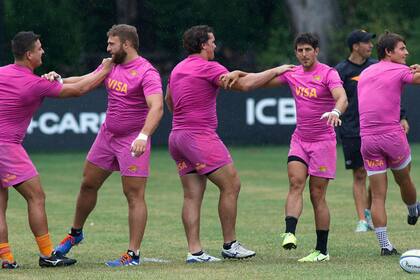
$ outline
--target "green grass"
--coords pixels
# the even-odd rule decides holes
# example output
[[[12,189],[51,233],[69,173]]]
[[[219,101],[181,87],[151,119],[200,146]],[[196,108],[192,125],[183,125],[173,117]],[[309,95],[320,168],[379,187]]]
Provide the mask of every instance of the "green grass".
[[[170,259],[168,264],[146,263],[138,267],[128,267],[113,269],[105,267],[104,262],[117,257],[126,250],[128,244],[127,205],[122,192],[119,174],[115,174],[109,178],[101,189],[97,206],[85,225],[85,243],[73,250],[70,256],[79,260],[76,266],[62,269],[40,269],[37,264],[37,248],[28,226],[25,202],[15,190],[10,191],[8,213],[10,243],[16,258],[22,267],[14,271],[0,271],[0,279],[277,279],[376,279],[380,277],[388,279],[409,279],[410,275],[400,269],[397,257],[379,257],[378,245],[374,233],[355,234],[356,219],[351,186],[351,173],[344,170],[341,148],[339,151],[337,179],[330,183],[327,197],[331,214],[331,224],[329,246],[331,261],[327,263],[309,264],[298,264],[297,259],[306,255],[315,245],[315,233],[312,208],[309,201],[308,190],[304,192],[304,210],[297,229],[298,249],[290,252],[282,250],[280,236],[284,228],[284,203],[288,188],[286,167],[287,147],[244,147],[230,149],[242,181],[237,224],[237,235],[239,240],[258,253],[255,258],[244,261],[228,261],[216,264],[188,265],[184,263],[187,252],[185,237],[180,217],[183,195],[175,166],[165,149],[155,149],[152,154],[152,172],[147,188],[148,222],[141,252],[144,257]],[[38,169],[47,197],[47,208],[50,231],[54,243],[60,242],[71,224],[85,155],[81,153],[63,154],[33,154],[32,158]],[[402,252],[410,248],[419,248],[418,229],[406,225],[406,210],[399,196],[398,187],[390,180],[387,204],[390,240]],[[201,237],[203,246],[211,254],[219,256],[222,240],[217,213],[218,190],[210,183],[207,188],[202,211]],[[420,164],[416,155],[420,155],[420,145],[413,145],[413,175],[415,182],[420,182],[420,174],[416,172]]]

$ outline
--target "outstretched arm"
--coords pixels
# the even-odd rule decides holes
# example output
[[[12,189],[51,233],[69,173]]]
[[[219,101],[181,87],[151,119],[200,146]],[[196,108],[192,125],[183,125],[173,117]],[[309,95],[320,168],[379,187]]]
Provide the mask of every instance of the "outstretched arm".
[[[102,69],[96,72],[90,74],[74,83],[64,83],[61,92],[60,90],[59,98],[78,97],[83,95],[89,91],[97,87],[105,78],[108,74],[112,68],[113,64],[111,58],[107,58],[102,61]]]
[[[277,76],[289,70],[293,69],[294,65],[284,65],[261,72],[257,73],[248,73],[240,71],[234,71],[222,76],[221,79],[221,84],[224,88],[229,89],[240,91],[248,91],[253,90],[257,88],[264,87],[272,87],[279,86],[282,84],[280,80],[276,79]]]

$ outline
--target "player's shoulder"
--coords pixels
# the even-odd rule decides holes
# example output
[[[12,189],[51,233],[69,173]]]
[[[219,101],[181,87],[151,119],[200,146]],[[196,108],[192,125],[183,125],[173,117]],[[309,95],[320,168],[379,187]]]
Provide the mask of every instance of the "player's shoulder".
[[[346,60],[341,61],[333,67],[337,70],[338,71],[339,71],[343,70],[349,66],[349,62],[346,58]]]
[[[367,65],[371,65],[375,64],[379,62],[378,60],[371,57],[369,57],[366,62]]]
[[[146,69],[144,70],[152,69],[156,70],[156,69],[152,63],[147,59],[141,56],[140,57],[136,59],[135,64],[136,67]]]

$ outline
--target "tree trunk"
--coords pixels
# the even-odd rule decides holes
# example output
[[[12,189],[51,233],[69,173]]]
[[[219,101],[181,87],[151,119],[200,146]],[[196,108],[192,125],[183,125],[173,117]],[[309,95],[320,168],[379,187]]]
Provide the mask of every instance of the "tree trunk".
[[[337,2],[333,0],[286,0],[287,5],[291,13],[291,19],[295,33],[309,32],[317,34],[320,40],[320,47],[321,51],[318,59],[323,62],[328,62],[328,51],[330,34],[339,26],[339,11]]]

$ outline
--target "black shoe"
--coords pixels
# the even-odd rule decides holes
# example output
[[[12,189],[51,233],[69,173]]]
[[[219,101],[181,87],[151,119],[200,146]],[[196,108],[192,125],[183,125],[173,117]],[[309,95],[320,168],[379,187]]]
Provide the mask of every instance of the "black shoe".
[[[407,223],[410,225],[415,225],[417,223],[418,217],[419,216],[412,216],[408,215],[407,218]]]
[[[16,261],[12,263],[11,263],[7,261],[3,261],[2,264],[2,269],[15,269],[19,267],[17,263],[16,262]]]
[[[71,259],[66,257],[61,253],[57,251],[53,251],[53,252],[50,257],[40,257],[39,260],[39,266],[44,267],[54,267],[69,266],[75,264],[77,261],[75,259]]]
[[[412,216],[408,215],[407,218],[407,223],[410,225],[415,225],[417,222],[419,216],[418,215],[420,215],[420,203],[417,202],[417,210],[418,214],[417,216]]]
[[[394,248],[391,250],[386,249],[388,248],[381,248],[381,256],[387,256],[396,255],[400,255],[396,249]]]

